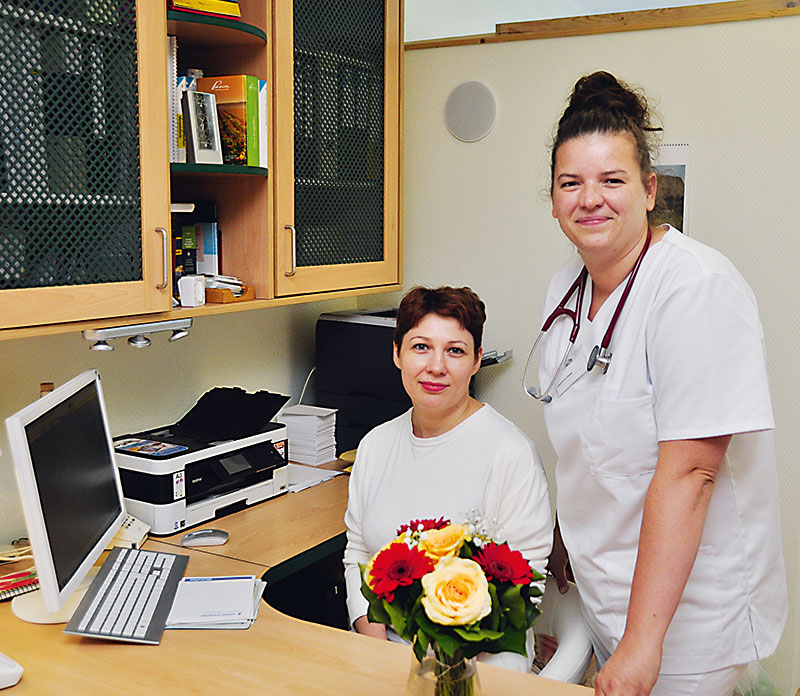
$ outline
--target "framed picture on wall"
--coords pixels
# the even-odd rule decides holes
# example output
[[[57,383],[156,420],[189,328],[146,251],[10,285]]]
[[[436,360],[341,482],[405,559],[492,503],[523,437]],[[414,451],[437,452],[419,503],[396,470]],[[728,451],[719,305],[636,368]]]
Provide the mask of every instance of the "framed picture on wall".
[[[657,195],[654,209],[650,215],[650,221],[652,225],[656,226],[668,223],[685,234],[689,234],[689,191],[690,149],[688,144],[663,143],[660,147],[654,165],[654,169],[658,179]]]
[[[182,108],[184,120],[184,129],[186,136],[187,161],[200,164],[223,164],[221,142],[215,96],[214,94],[196,91],[185,91],[182,96]]]

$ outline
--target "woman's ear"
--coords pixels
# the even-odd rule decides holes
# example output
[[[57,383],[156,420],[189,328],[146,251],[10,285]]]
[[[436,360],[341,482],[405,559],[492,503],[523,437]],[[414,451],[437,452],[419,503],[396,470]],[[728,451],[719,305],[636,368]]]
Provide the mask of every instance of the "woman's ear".
[[[481,366],[481,363],[483,351],[482,346],[478,351],[476,357],[474,366],[471,374],[474,375],[477,373]]]
[[[399,360],[399,349],[397,345],[393,343],[393,361],[395,365],[399,370],[401,367]]]
[[[652,211],[655,206],[658,182],[657,175],[652,171],[648,178],[648,184],[646,190],[646,207],[647,211]]]

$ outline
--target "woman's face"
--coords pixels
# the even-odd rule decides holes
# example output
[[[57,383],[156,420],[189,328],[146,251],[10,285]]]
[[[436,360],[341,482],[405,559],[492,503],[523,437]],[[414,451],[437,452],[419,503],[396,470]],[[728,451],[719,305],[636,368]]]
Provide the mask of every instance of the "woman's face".
[[[471,376],[477,372],[480,366],[481,351],[475,354],[473,337],[456,319],[431,313],[427,315],[403,337],[399,351],[395,349],[394,362],[401,371],[403,385],[417,411],[443,414],[456,409],[469,398],[468,388]]]
[[[577,248],[584,260],[615,260],[630,252],[647,232],[647,212],[654,207],[656,192],[656,178],[654,173],[648,177],[647,187],[643,184],[633,137],[627,133],[609,134],[594,133],[574,138],[562,143],[556,152],[552,202],[552,213],[569,239]]]

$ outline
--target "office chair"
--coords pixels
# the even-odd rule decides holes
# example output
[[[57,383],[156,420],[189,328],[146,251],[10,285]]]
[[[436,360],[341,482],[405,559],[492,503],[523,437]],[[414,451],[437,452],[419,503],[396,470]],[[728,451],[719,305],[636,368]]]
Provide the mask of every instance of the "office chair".
[[[554,578],[548,576],[544,593],[540,607],[542,611],[534,626],[534,632],[553,636],[558,644],[557,650],[540,672],[540,676],[555,680],[572,683],[582,683],[593,654],[592,644],[581,613],[580,598],[577,587],[571,582],[569,591],[565,594],[560,594]]]

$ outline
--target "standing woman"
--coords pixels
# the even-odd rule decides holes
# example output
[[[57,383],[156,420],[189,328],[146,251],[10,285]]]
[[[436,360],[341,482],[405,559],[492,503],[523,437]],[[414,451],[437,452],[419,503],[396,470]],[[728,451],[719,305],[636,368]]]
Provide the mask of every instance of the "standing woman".
[[[729,696],[747,663],[774,652],[786,618],[786,588],[780,540],[773,422],[762,331],[754,295],[728,258],[670,227],[650,228],[647,218],[655,203],[656,179],[651,163],[653,127],[645,98],[606,72],[581,77],[561,118],[552,149],[552,213],[579,253],[551,278],[543,309],[544,320],[560,305],[576,312],[575,322],[561,312],[540,340],[539,387],[527,391],[542,401],[548,433],[557,454],[557,530],[549,566],[564,591],[568,563],[579,587],[600,668],[595,693],[607,696]],[[578,335],[568,342],[576,322]]]

